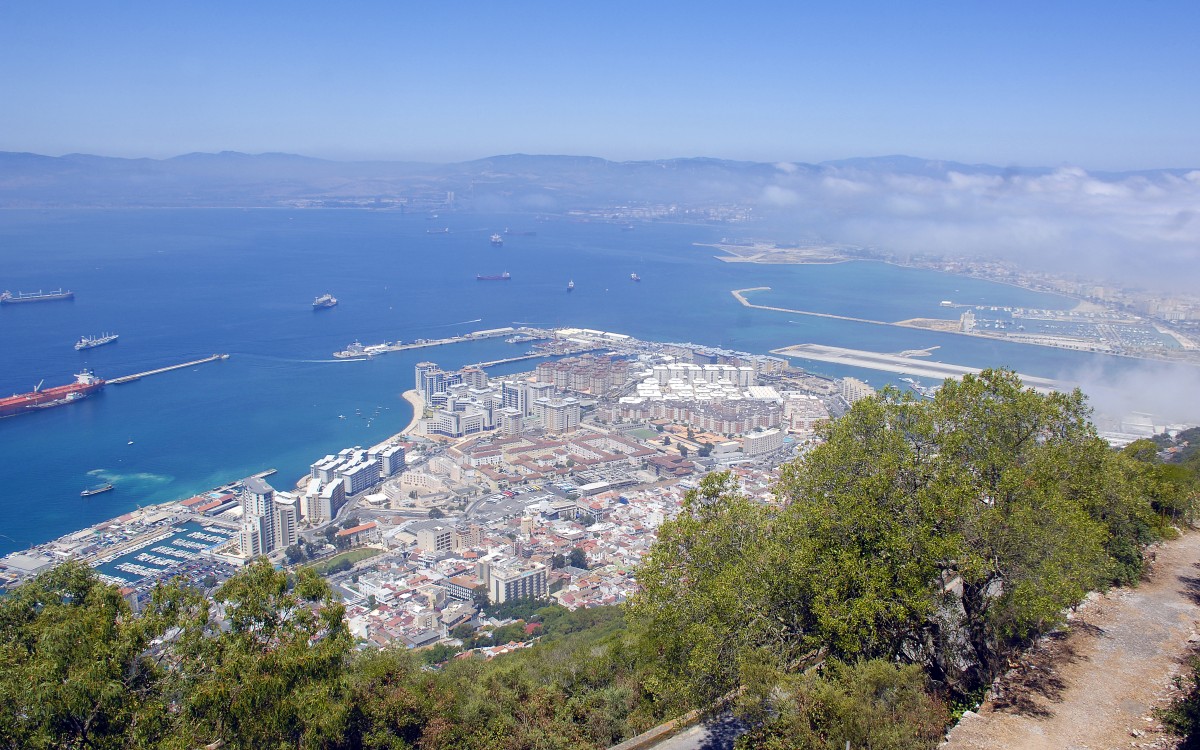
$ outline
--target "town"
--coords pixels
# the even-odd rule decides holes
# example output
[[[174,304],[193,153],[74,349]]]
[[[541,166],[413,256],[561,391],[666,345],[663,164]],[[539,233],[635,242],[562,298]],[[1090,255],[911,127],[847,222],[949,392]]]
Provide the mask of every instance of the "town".
[[[266,556],[281,566],[314,565],[345,599],[350,630],[364,644],[460,649],[480,627],[491,632],[510,621],[488,613],[520,600],[560,604],[569,609],[621,603],[636,589],[636,565],[653,544],[658,526],[679,513],[685,495],[709,470],[731,469],[748,495],[770,503],[773,469],[814,442],[818,425],[874,391],[860,380],[822,378],[791,367],[786,359],[697,345],[644,342],[618,333],[566,328],[510,330],[516,343],[535,341],[533,353],[544,358],[532,371],[490,379],[486,364],[445,371],[432,361],[417,363],[406,399],[414,405],[414,419],[403,431],[376,446],[351,446],[313,461],[308,474],[289,486],[269,470],[177,502],[148,507],[1,560],[3,585],[11,586],[66,559],[82,559],[122,590],[135,608],[144,605],[157,582],[179,578],[209,591],[254,557]],[[487,657],[527,642],[521,639],[475,647]]]

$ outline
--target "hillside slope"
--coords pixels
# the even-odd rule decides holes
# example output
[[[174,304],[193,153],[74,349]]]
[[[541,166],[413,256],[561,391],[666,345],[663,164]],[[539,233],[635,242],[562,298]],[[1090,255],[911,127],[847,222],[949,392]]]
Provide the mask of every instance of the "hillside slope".
[[[1172,694],[1172,677],[1184,670],[1183,660],[1190,638],[1197,638],[1200,616],[1200,533],[1192,533],[1160,547],[1150,579],[1135,589],[1115,589],[1080,606],[1065,638],[1050,639],[1005,676],[998,696],[983,705],[978,715],[968,714],[952,732],[945,750],[1052,750],[1081,748],[1166,747],[1173,744],[1158,731],[1159,723],[1152,720],[1152,708],[1163,706]]]

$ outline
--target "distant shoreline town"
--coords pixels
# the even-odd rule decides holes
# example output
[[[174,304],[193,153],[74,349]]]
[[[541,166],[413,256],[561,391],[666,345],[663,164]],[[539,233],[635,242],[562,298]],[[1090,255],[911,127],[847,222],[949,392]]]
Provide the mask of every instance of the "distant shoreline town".
[[[954,318],[916,318],[900,321],[877,321],[752,303],[744,293],[769,290],[769,286],[732,291],[743,306],[883,325],[893,325],[1006,340],[1012,342],[1114,355],[1195,364],[1200,364],[1200,297],[1177,295],[1166,299],[1152,292],[1128,290],[1042,273],[1023,271],[1005,262],[923,256],[898,257],[854,246],[819,243],[783,246],[768,242],[694,243],[700,247],[713,247],[723,252],[716,259],[732,263],[819,265],[860,261],[872,261],[959,275],[1072,298],[1079,303],[1070,310],[1051,310],[964,304],[951,300],[941,300],[942,308],[964,310]]]

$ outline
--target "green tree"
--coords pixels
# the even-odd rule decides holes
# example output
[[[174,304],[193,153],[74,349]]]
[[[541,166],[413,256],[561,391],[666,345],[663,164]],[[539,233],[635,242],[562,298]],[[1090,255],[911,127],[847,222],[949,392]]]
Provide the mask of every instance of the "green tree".
[[[429,510],[428,515],[429,519],[437,519],[441,518],[445,516],[445,514],[440,508],[434,507]]]
[[[1137,467],[1111,452],[1096,435],[1081,394],[1036,394],[1009,371],[988,371],[944,384],[933,402],[891,389],[855,404],[843,418],[823,428],[824,442],[782,470],[776,490],[782,507],[766,507],[742,498],[728,474],[711,474],[689,498],[679,519],[665,524],[638,578],[642,588],[629,609],[661,669],[661,688],[703,703],[739,686],[766,700],[783,677],[825,657],[898,659],[922,664],[937,682],[964,692],[991,679],[1011,651],[1057,623],[1063,610],[1089,591],[1140,570],[1141,546],[1155,535]]]
[[[808,618],[790,609],[789,602],[803,606],[803,601],[790,598],[791,586],[778,597],[770,596],[764,563],[771,555],[766,548],[772,543],[765,533],[771,511],[741,495],[730,472],[707,474],[697,489],[687,494],[680,517],[661,526],[658,539],[638,572],[640,591],[629,604],[630,622],[637,630],[646,651],[645,660],[659,667],[649,682],[652,691],[679,705],[704,705],[744,683],[749,676],[751,663],[767,656],[779,666],[807,652]]]
[[[589,566],[586,554],[581,548],[573,548],[567,558],[567,562],[570,566],[586,570]]]
[[[785,695],[776,712],[737,740],[737,749],[786,750],[801,748],[816,750],[843,750],[846,746],[876,750],[931,750],[939,745],[950,717],[945,705],[926,690],[924,673],[914,665],[903,666],[882,659],[849,664],[830,662],[818,672],[810,672],[790,681],[782,691]]]
[[[181,601],[195,599],[195,594],[178,589],[157,592],[148,611],[136,618],[116,588],[102,583],[89,567],[71,561],[41,575],[0,599],[0,746],[15,748],[118,748],[155,745],[167,734],[169,711],[161,649],[152,649],[152,643],[176,623]]]
[[[285,550],[285,557],[288,563],[294,565],[304,560],[304,552],[302,547],[297,544],[289,545]]]
[[[213,597],[229,621],[224,629],[206,606],[194,609],[184,621],[174,649],[179,663],[171,673],[178,697],[177,726],[179,744],[194,747],[222,739],[229,748],[312,747],[335,743],[348,730],[346,663],[353,643],[342,617],[344,609],[325,582],[310,567],[297,570],[294,589],[288,589],[286,575],[259,558],[224,584]]]

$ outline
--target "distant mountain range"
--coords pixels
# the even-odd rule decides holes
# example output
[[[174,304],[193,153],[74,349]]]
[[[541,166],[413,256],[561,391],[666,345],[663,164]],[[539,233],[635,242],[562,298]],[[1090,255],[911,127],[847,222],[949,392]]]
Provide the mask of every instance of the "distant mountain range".
[[[1055,171],[1049,168],[1019,168],[973,165],[900,156],[849,159],[812,164],[798,163],[775,164],[703,158],[618,162],[579,156],[505,155],[452,164],[375,161],[338,162],[290,154],[194,153],[167,159],[128,159],[75,154],[58,157],[0,151],[0,208],[131,207],[346,205],[424,208],[444,204],[452,192],[455,204],[466,209],[556,211],[622,204],[655,203],[708,204],[720,203],[757,204],[770,188],[828,176],[897,174],[942,179],[951,173],[1000,177],[1045,175]],[[1181,174],[1189,170],[1154,170],[1135,173],[1089,173],[1094,179],[1115,180],[1136,174],[1146,178]]]

